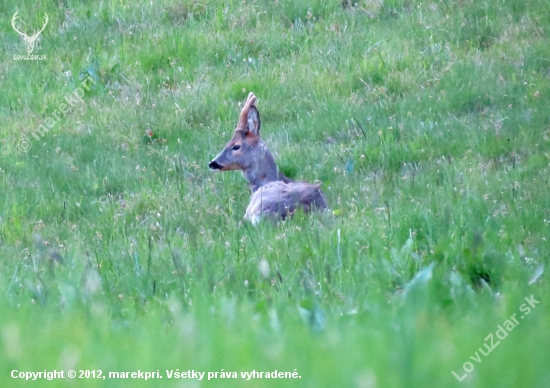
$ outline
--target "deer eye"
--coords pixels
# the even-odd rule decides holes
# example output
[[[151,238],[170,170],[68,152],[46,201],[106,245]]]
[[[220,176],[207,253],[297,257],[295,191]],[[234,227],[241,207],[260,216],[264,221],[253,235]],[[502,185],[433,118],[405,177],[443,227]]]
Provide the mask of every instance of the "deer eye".
[[[242,147],[240,145],[236,145],[232,147],[232,151],[233,149],[235,151],[240,149]]]

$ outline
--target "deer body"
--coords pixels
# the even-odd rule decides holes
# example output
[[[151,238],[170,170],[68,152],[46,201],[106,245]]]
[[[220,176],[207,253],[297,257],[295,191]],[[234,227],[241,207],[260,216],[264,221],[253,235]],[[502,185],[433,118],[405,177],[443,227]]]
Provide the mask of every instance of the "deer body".
[[[242,170],[243,175],[250,185],[252,196],[244,218],[250,221],[254,224],[258,223],[262,216],[266,216],[272,220],[285,219],[301,207],[305,213],[314,210],[322,210],[327,208],[326,200],[319,185],[310,184],[305,182],[296,182],[288,178],[278,170],[272,155],[264,142],[260,137],[260,116],[255,106],[256,96],[250,93],[241,112],[239,122],[231,140],[227,144],[220,154],[209,163],[210,169],[219,171],[236,170]]]

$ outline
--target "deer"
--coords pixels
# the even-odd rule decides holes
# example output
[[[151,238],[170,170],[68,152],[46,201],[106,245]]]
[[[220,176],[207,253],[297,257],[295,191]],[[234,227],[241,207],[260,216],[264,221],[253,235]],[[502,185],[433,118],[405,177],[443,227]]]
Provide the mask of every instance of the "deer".
[[[26,50],[28,54],[32,53],[34,49],[35,43],[39,36],[48,24],[49,19],[46,13],[44,17],[45,21],[41,29],[37,32],[36,32],[30,37],[24,32],[19,31],[16,26],[15,23],[18,18],[18,11],[12,16],[12,27],[18,34],[22,36],[26,46]]]
[[[237,126],[231,139],[224,148],[208,165],[211,170],[220,171],[241,170],[244,177],[249,183],[252,194],[244,218],[256,226],[263,217],[269,218],[273,221],[284,220],[293,215],[300,208],[306,213],[317,210],[321,211],[327,209],[327,202],[319,184],[312,184],[305,182],[297,182],[287,177],[279,170],[269,149],[260,136],[261,119],[256,107],[257,97],[251,92],[248,96],[241,111]]]

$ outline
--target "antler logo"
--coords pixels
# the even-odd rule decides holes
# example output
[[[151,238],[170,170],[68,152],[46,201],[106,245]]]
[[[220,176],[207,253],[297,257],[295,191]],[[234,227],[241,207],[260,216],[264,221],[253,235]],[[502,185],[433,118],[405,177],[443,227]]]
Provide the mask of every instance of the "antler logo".
[[[34,49],[35,43],[39,36],[45,28],[47,24],[49,19],[47,14],[44,14],[44,24],[40,31],[36,32],[30,37],[24,32],[19,31],[15,23],[18,17],[18,11],[13,15],[12,22],[12,26],[15,31],[22,36],[25,42],[27,54],[31,54]]]

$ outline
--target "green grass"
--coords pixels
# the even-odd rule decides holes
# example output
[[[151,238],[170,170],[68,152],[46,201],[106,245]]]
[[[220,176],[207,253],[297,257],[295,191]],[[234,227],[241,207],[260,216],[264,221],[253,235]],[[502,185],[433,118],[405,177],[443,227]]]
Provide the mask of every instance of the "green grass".
[[[2,386],[179,387],[518,387],[546,387],[550,377],[550,312],[548,274],[550,247],[550,3],[542,1],[400,1],[191,1],[41,2],[7,0],[0,5],[1,54],[0,133],[0,381]],[[251,90],[258,96],[263,135],[281,169],[298,180],[321,181],[331,209],[330,214],[297,217],[275,226],[265,221],[255,228],[242,220],[250,196],[245,180],[237,173],[211,174],[206,165],[221,150],[234,129],[242,102]],[[12,371],[56,370],[101,370],[107,378],[27,382],[9,377]],[[25,53],[24,42],[9,23],[19,10],[19,28],[30,33],[40,27],[45,12],[50,19],[33,53],[47,56],[43,61],[14,60]],[[95,81],[79,102],[43,136],[32,135],[89,76]],[[473,360],[486,340],[515,313],[519,323],[481,363]],[[239,378],[204,381],[167,379],[166,370],[237,373]],[[108,372],[159,371],[162,381],[109,379]],[[297,372],[301,379],[242,379],[239,372]],[[540,303],[527,316],[521,307],[531,295]],[[464,375],[464,362],[471,362],[474,369],[461,383],[451,374]],[[144,133],[154,131],[153,142]]]

